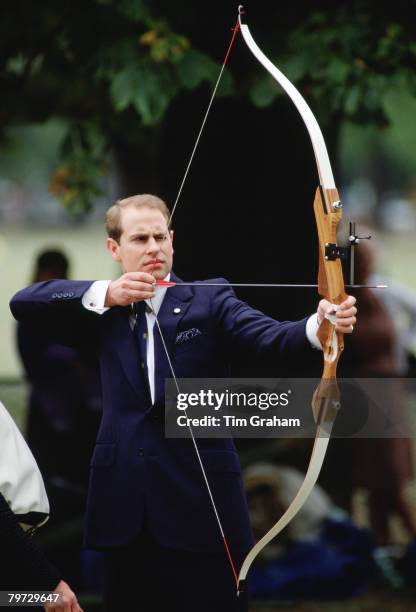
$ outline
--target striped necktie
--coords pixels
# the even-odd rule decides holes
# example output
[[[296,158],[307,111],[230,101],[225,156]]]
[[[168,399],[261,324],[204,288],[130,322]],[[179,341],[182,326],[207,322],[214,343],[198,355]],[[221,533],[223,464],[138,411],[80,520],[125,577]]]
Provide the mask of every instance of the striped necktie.
[[[136,321],[133,332],[135,336],[140,355],[141,367],[144,373],[146,383],[149,389],[149,384],[147,360],[147,347],[148,331],[146,313],[146,306],[145,301],[142,301],[134,303],[133,308],[136,317]]]

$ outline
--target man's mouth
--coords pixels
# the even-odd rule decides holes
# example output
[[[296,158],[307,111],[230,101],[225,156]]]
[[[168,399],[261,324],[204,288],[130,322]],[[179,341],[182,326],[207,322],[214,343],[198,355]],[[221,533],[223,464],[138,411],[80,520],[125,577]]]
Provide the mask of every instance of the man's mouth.
[[[163,263],[161,260],[155,259],[157,260],[152,260],[147,262],[145,265],[145,267],[152,266],[150,267],[157,268],[155,267],[160,267]]]

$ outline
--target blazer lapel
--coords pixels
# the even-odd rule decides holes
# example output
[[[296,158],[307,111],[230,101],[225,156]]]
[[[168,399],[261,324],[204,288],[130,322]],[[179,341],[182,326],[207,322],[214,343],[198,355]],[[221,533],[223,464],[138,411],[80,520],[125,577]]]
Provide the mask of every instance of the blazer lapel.
[[[140,357],[139,352],[135,338],[129,323],[130,307],[126,308],[120,308],[120,312],[117,314],[115,326],[115,346],[124,371],[130,383],[139,396],[149,396],[148,387],[145,381],[143,370],[140,364]]]

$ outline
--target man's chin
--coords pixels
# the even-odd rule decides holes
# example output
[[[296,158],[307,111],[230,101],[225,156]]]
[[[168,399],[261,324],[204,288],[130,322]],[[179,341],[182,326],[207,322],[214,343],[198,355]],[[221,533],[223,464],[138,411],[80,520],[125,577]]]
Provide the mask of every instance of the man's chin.
[[[162,280],[167,276],[168,272],[169,271],[158,269],[149,271],[156,279],[157,280]]]
[[[169,270],[167,270],[163,267],[157,266],[153,267],[151,266],[147,266],[141,271],[144,271],[150,274],[155,277],[156,280],[162,280],[166,277],[169,272]]]

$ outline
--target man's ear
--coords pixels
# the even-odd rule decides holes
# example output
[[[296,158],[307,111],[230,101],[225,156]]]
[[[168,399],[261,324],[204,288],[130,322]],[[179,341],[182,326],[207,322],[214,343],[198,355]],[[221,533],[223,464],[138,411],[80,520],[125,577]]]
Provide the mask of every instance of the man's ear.
[[[119,263],[121,260],[119,253],[120,246],[119,243],[115,240],[111,238],[107,238],[106,245],[106,246],[114,260]]]

